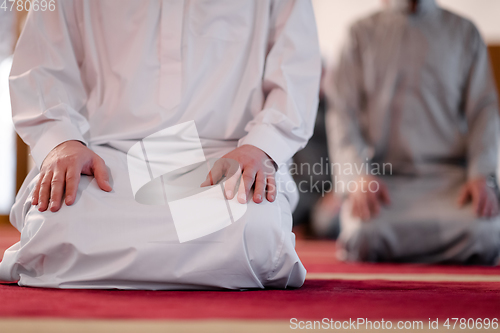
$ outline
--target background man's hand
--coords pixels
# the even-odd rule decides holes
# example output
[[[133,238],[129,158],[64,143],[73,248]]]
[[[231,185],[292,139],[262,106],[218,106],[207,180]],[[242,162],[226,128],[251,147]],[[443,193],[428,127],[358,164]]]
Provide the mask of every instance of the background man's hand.
[[[478,217],[484,217],[489,218],[498,215],[499,211],[499,205],[498,200],[492,188],[487,185],[487,181],[484,177],[480,177],[468,181],[462,188],[459,197],[458,202],[460,207],[472,200],[473,207]]]
[[[39,178],[34,191],[32,201],[32,205],[39,205],[39,211],[44,211],[50,208],[50,211],[55,212],[59,210],[62,204],[63,195],[65,194],[65,203],[69,205],[73,204],[75,200],[81,174],[92,175],[96,178],[99,187],[103,190],[108,192],[112,190],[104,160],[80,142],[71,140],[62,143],[53,149],[46,157],[41,167]]]
[[[251,145],[242,145],[222,157],[213,167],[202,186],[208,186],[213,185],[219,181],[228,171],[231,167],[228,162],[229,159],[237,162],[239,166],[230,172],[230,176],[225,182],[225,192],[227,199],[232,200],[235,194],[237,183],[241,175],[241,181],[238,190],[238,201],[246,204],[251,188],[254,187],[253,201],[260,204],[265,198],[272,203],[275,200],[276,194],[275,170],[274,163],[270,157],[260,149]]]
[[[358,181],[357,192],[350,193],[349,197],[352,202],[352,215],[366,221],[377,216],[380,211],[380,205],[382,204],[386,205],[390,204],[390,197],[386,185],[377,177],[369,175],[360,178]],[[376,182],[378,186],[374,185]]]

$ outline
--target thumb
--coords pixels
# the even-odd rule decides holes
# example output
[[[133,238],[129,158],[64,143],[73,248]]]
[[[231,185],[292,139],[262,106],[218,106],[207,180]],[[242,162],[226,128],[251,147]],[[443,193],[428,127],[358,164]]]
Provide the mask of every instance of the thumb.
[[[215,184],[213,182],[212,171],[210,171],[207,176],[205,180],[200,186],[201,187],[211,186]]]
[[[388,205],[391,203],[389,192],[386,186],[383,182],[380,181],[379,183],[380,187],[379,194],[379,198],[383,204]]]
[[[104,161],[101,157],[96,156],[93,161],[93,170],[94,176],[100,188],[105,191],[108,192],[112,190],[112,188],[109,182],[109,175]]]
[[[464,185],[460,191],[458,199],[458,203],[459,207],[462,207],[468,200],[470,196],[470,190],[468,185]]]

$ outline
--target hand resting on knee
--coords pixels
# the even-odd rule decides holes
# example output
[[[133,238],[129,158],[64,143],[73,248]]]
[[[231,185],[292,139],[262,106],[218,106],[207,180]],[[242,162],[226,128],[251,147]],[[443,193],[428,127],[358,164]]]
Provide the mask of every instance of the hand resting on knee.
[[[265,197],[270,202],[275,201],[277,191],[275,177],[276,170],[273,160],[262,150],[252,145],[242,145],[223,156],[220,160],[217,161],[201,186],[208,186],[213,185],[223,178],[227,173],[232,174],[225,183],[225,195],[229,200],[233,199],[236,191],[238,194],[237,199],[242,204],[247,202],[252,186],[254,189],[253,199],[255,203],[262,203]],[[229,170],[234,167],[230,160],[235,161],[236,170]],[[242,180],[239,185],[238,189],[235,188],[241,175]]]
[[[459,196],[458,202],[460,207],[466,204],[467,202],[472,201],[475,213],[479,217],[483,217],[488,218],[493,217],[499,214],[499,206],[498,199],[493,189],[488,186],[485,177],[479,177],[468,181],[464,186],[463,186]]]
[[[73,204],[75,200],[81,174],[94,176],[99,187],[104,191],[110,192],[112,189],[109,183],[109,177],[104,160],[82,143],[78,141],[71,140],[62,143],[55,147],[47,156],[42,164],[39,177],[33,193],[32,204],[38,206],[39,211],[45,211],[48,209],[53,212],[57,212],[60,208],[62,204],[63,196],[65,196],[65,202],[68,206]]]
[[[359,218],[364,221],[366,221],[377,216],[379,213],[381,205],[390,205],[390,197],[386,185],[377,177],[369,175],[367,176],[359,177],[357,184],[356,191],[349,194],[349,198],[352,203],[352,215]]]

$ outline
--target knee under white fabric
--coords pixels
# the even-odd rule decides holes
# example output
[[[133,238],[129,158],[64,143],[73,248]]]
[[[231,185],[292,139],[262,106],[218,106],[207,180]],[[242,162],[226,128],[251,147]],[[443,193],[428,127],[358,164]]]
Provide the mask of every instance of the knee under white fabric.
[[[110,171],[113,191],[109,193],[101,191],[92,177],[82,176],[75,204],[71,206],[64,205],[58,213],[40,212],[31,203],[31,195],[37,176],[37,170],[31,172],[19,193],[11,214],[11,221],[21,232],[21,240],[6,251],[0,266],[0,280],[19,281],[19,285],[60,288],[178,289],[208,289],[219,288],[238,289],[272,287],[278,288],[299,287],[303,284],[306,272],[294,249],[295,242],[291,227],[290,193],[280,192],[274,203],[264,202],[258,205],[250,200],[245,213],[240,219],[220,230],[199,238],[183,243],[179,241],[168,205],[143,205],[134,200],[127,170],[126,151],[107,146],[92,147],[105,161]],[[223,149],[213,149],[212,157],[216,155],[221,156],[234,146]]]

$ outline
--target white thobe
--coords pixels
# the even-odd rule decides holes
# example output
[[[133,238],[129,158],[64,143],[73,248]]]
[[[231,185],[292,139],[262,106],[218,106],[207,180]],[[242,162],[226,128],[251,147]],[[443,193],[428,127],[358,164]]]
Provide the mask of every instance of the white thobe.
[[[393,1],[393,6],[359,21],[352,26],[347,44],[336,69],[329,72],[330,111],[328,115],[329,135],[332,160],[337,164],[338,189],[367,172],[381,177],[388,186],[392,204],[383,208],[379,216],[365,224],[350,214],[351,202],[346,200],[341,213],[342,232],[340,238],[345,257],[353,260],[438,262],[442,261],[492,263],[500,251],[500,231],[498,219],[476,219],[471,204],[459,210],[457,203],[459,189],[467,180],[481,176],[488,177],[496,173],[498,141],[498,109],[496,92],[489,67],[487,50],[476,27],[469,21],[437,6],[434,0],[420,0],[416,14],[408,14],[408,0]],[[358,166],[359,173],[350,171],[348,165]]]
[[[218,158],[238,146],[249,144],[262,149],[280,166],[306,143],[312,132],[317,102],[320,71],[320,59],[313,12],[309,1],[198,0],[140,1],[102,1],[58,1],[54,12],[30,12],[16,49],[10,81],[14,123],[19,134],[29,145],[37,168],[30,173],[18,195],[11,214],[11,221],[21,232],[21,241],[7,251],[0,266],[0,280],[18,280],[21,285],[59,287],[179,289],[184,288],[250,288],[300,286],[306,273],[295,252],[290,215],[292,196],[281,192],[275,203],[249,204],[245,216],[230,226],[194,242],[178,243],[168,206],[145,206],[135,201],[127,171],[126,153],[134,143],[158,131],[194,120],[206,158]],[[69,207],[64,205],[58,213],[40,212],[30,205],[30,197],[42,162],[51,149],[67,140],[81,140],[104,159],[110,171],[114,188],[112,194],[99,190],[94,180],[83,176],[75,204]]]

